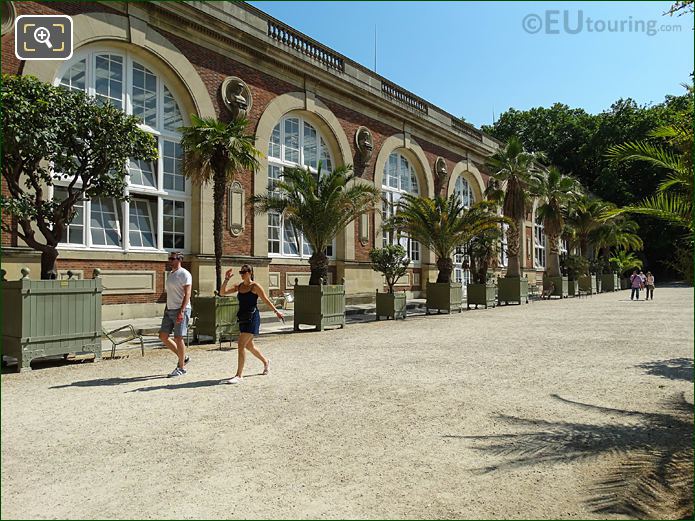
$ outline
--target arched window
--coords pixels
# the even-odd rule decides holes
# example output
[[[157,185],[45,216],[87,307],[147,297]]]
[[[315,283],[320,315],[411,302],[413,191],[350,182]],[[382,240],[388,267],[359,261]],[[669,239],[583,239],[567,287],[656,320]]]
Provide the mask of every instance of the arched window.
[[[544,269],[546,266],[546,239],[543,222],[541,218],[537,217],[534,222],[534,267],[538,269]]]
[[[474,203],[474,194],[469,182],[462,176],[459,176],[455,184],[454,192],[458,198],[465,208],[470,208]]]
[[[471,273],[469,268],[470,260],[469,256],[464,253],[465,249],[462,247],[458,247],[454,254],[454,280],[463,284],[465,294],[467,284],[471,283],[472,278]],[[468,209],[474,204],[475,200],[472,188],[469,182],[461,174],[456,181],[454,189],[454,193],[462,205]]]
[[[268,145],[268,192],[277,191],[276,184],[281,176],[284,167],[308,167],[310,171],[316,173],[320,162],[322,174],[333,170],[333,162],[329,148],[324,138],[311,123],[296,115],[290,115],[284,117],[274,128]],[[312,248],[300,233],[296,233],[289,223],[285,223],[283,217],[274,212],[268,212],[268,253],[272,256],[278,256],[308,258],[313,254]],[[327,257],[333,257],[335,250],[332,244],[326,250]]]
[[[129,161],[127,194],[131,200],[121,203],[108,199],[95,198],[80,203],[76,208],[77,212],[65,235],[63,245],[73,247],[91,247],[130,250],[190,250],[187,232],[190,222],[190,183],[183,177],[181,166],[183,157],[178,128],[185,124],[178,102],[161,77],[139,58],[120,50],[92,50],[78,54],[61,69],[54,83],[71,90],[79,90],[97,98],[99,103],[109,103],[141,119],[140,128],[155,136],[158,144],[159,159],[152,163],[133,159]],[[54,191],[56,199],[66,197],[66,187],[57,182]]]
[[[419,195],[419,189],[415,170],[404,156],[397,152],[392,152],[389,157],[384,167],[382,187],[382,215],[384,222],[396,212],[398,204],[403,194]],[[383,246],[394,244],[402,244],[412,262],[420,262],[420,243],[405,236],[401,236],[394,232],[383,232]]]

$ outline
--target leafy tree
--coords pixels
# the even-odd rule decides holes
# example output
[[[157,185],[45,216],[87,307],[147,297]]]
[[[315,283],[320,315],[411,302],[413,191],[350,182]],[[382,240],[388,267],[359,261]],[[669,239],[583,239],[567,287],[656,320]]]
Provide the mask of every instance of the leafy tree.
[[[352,166],[342,166],[327,174],[323,174],[320,163],[317,174],[303,168],[285,168],[281,180],[276,183],[276,190],[266,195],[255,196],[250,200],[258,213],[276,212],[284,217],[286,223],[302,234],[309,243],[313,251],[309,261],[311,272],[309,285],[319,285],[327,276],[328,259],[325,250],[345,227],[362,214],[373,211],[381,201],[381,192],[375,187],[358,181],[351,173]]]
[[[546,171],[538,171],[532,173],[530,181],[530,194],[540,201],[536,209],[538,217],[542,220],[548,240],[549,251],[548,262],[548,275],[552,277],[561,276],[559,257],[559,240],[564,227],[564,215],[568,207],[579,197],[581,189],[579,184],[574,178],[564,175],[555,167],[551,167]]]
[[[86,198],[101,197],[125,199],[127,163],[130,158],[151,161],[157,158],[156,140],[152,136],[138,128],[139,118],[125,114],[111,105],[103,105],[83,93],[52,86],[29,76],[15,76],[2,74],[3,133],[3,150],[2,175],[10,197],[0,196],[0,204],[5,215],[13,218],[16,228],[7,219],[3,219],[2,228],[6,233],[15,233],[30,247],[41,252],[41,279],[55,278],[58,245],[64,238],[67,227],[76,214],[75,205]],[[59,180],[67,181],[67,197],[62,201],[49,197],[49,187]]]
[[[213,228],[216,280],[216,290],[219,291],[222,283],[221,272],[221,261],[223,253],[223,241],[224,199],[228,185],[241,171],[255,171],[258,167],[258,158],[262,154],[254,147],[255,137],[245,133],[248,121],[242,118],[226,123],[213,118],[201,118],[191,114],[192,126],[180,128],[182,133],[181,144],[184,154],[182,173],[196,184],[206,184],[213,181],[214,220]]]
[[[579,276],[588,275],[589,269],[589,261],[584,256],[565,253],[561,255],[560,262],[561,266],[567,273],[569,280],[578,280]]]
[[[455,249],[466,244],[473,238],[489,229],[497,228],[505,220],[494,214],[495,204],[488,201],[482,201],[466,209],[456,195],[452,194],[448,199],[438,196],[434,199],[404,194],[400,201],[396,214],[383,226],[386,231],[398,231],[416,240],[435,253],[438,272],[437,283],[449,283],[453,266],[452,256]]]
[[[520,230],[519,223],[525,216],[529,204],[528,187],[532,173],[538,169],[538,161],[544,158],[544,154],[525,151],[521,143],[516,137],[512,136],[505,147],[497,152],[488,159],[488,165],[492,171],[493,186],[494,192],[488,192],[488,196],[499,196],[503,193],[502,208],[503,214],[509,220],[508,237],[508,265],[506,277],[521,278],[521,268],[519,260],[520,240]],[[504,192],[499,189],[504,186]]]
[[[370,251],[370,258],[373,270],[383,274],[389,289],[389,293],[393,293],[394,286],[401,277],[406,274],[410,261],[406,254],[405,249],[399,245],[388,245],[383,248],[375,248]]]

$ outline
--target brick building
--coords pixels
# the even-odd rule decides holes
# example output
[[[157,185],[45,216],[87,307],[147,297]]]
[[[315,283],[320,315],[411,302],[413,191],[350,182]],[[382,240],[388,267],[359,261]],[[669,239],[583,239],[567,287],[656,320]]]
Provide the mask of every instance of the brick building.
[[[466,201],[480,201],[486,185],[485,160],[500,144],[472,126],[253,7],[239,2],[166,2],[148,3],[92,2],[2,2],[2,72],[35,76],[48,83],[86,91],[141,117],[144,129],[158,137],[160,157],[154,164],[130,161],[129,203],[97,198],[84,202],[61,247],[57,266],[62,277],[68,269],[83,277],[91,277],[93,268],[101,268],[104,284],[104,319],[156,316],[161,313],[167,251],[183,250],[197,290],[209,294],[214,288],[214,262],[212,230],[212,188],[191,186],[179,173],[181,157],[177,127],[190,123],[189,114],[226,119],[244,109],[263,156],[259,171],[239,176],[227,192],[223,267],[254,264],[257,279],[274,294],[291,289],[294,280],[307,281],[309,249],[276,215],[255,215],[246,202],[251,195],[265,192],[286,165],[324,166],[353,165],[360,178],[381,188],[387,200],[395,202],[406,192],[428,196],[457,193]],[[371,296],[382,284],[381,277],[369,268],[368,251],[396,239],[382,234],[382,213],[362,216],[338,236],[330,251],[330,277],[334,282],[344,278],[348,297]],[[14,54],[13,20],[21,14],[68,14],[74,19],[74,54],[69,61],[19,61]],[[425,280],[437,277],[433,255],[416,243],[402,239],[413,261],[407,278],[401,279],[399,288],[420,296]],[[19,278],[19,267],[29,265],[34,276],[39,273],[39,257],[15,236],[2,235],[3,265],[9,279]],[[529,214],[522,237],[522,264],[532,281],[545,262],[543,231]],[[454,277],[465,281],[468,275],[458,255]],[[56,185],[53,196],[60,197],[61,187]]]

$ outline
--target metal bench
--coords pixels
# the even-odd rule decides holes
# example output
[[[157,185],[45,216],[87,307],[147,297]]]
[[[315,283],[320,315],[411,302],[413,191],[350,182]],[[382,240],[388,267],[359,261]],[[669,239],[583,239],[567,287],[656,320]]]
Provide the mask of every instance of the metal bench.
[[[137,339],[139,340],[142,356],[144,356],[144,341],[141,332],[136,330],[132,324],[129,324],[108,332],[102,329],[102,334],[112,343],[111,358],[115,358],[116,347],[123,344],[130,342]],[[130,332],[123,338],[114,336],[117,333],[126,330]],[[136,346],[132,348],[138,348]]]

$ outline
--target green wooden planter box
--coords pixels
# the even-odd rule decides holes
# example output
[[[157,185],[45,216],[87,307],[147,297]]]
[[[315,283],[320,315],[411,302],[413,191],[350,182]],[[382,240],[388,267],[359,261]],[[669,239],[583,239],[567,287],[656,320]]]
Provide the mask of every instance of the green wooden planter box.
[[[294,284],[294,330],[298,332],[300,324],[309,325],[314,325],[318,331],[322,331],[326,326],[345,326],[345,285],[302,285]]]
[[[393,319],[406,319],[406,292],[386,293],[379,293],[377,289],[376,296],[376,320],[380,320],[382,316]]]
[[[500,277],[497,279],[498,295],[498,304],[513,302],[520,304],[529,302],[528,297],[528,279],[524,277],[520,278],[512,278]]]
[[[36,358],[86,352],[94,353],[96,360],[101,358],[101,327],[102,283],[100,278],[81,280],[32,280],[25,277],[17,281],[1,281],[2,298],[2,316],[3,332],[2,355],[16,358],[18,371],[30,369],[30,362]]]
[[[436,283],[428,282],[426,288],[426,314],[430,314],[430,310],[437,310],[437,314],[444,310],[450,313],[455,310],[461,313],[462,309],[463,293],[461,283]]]
[[[239,330],[237,318],[237,314],[239,307],[238,298],[234,296],[223,297],[219,296],[193,296],[191,299],[192,313],[195,318],[194,340],[198,342],[199,336],[204,335],[213,337],[215,343],[219,343],[223,337],[231,339],[239,336]]]
[[[602,285],[602,290],[607,292],[612,291],[618,291],[620,288],[619,278],[617,273],[611,273],[609,274],[602,274],[600,278]]]
[[[493,284],[467,284],[467,308],[475,304],[476,310],[480,304],[480,306],[485,306],[486,310],[489,307],[496,307],[497,303],[497,287]]]
[[[579,295],[579,282],[575,280],[568,280],[568,295],[571,297],[575,297]]]
[[[630,280],[627,278],[621,278],[620,281],[620,286],[621,290],[631,289],[630,288]]]
[[[589,275],[591,276],[584,275],[586,276],[580,276],[578,280],[579,284],[579,289],[588,293],[592,295],[597,293],[597,280],[595,275]]]
[[[569,294],[569,282],[568,277],[564,276],[557,276],[555,277],[548,277],[546,279],[554,284],[554,291],[551,296],[556,296],[561,298],[568,298]]]

